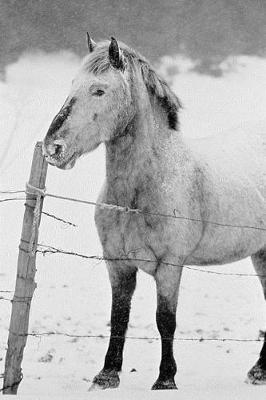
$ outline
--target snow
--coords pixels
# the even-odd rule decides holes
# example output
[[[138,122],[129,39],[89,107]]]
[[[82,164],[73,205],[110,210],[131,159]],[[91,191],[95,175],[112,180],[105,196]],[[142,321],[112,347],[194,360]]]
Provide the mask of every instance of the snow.
[[[19,389],[20,398],[75,398],[84,399],[141,398],[218,399],[265,399],[265,387],[246,385],[244,381],[247,372],[256,361],[262,344],[257,342],[175,341],[174,346],[178,369],[176,380],[179,388],[178,392],[150,392],[150,388],[157,377],[160,358],[160,341],[153,339],[128,339],[126,343],[120,389],[94,393],[87,391],[92,379],[101,368],[108,342],[106,338],[73,338],[62,336],[29,337],[23,359],[23,379]],[[38,140],[42,140],[51,120],[62,104],[67,95],[71,80],[81,61],[73,53],[26,54],[7,69],[6,82],[0,82],[0,160],[2,189],[23,189],[28,178],[34,144]],[[245,120],[254,121],[263,120],[266,103],[266,59],[242,57],[228,59],[224,64],[224,77],[217,78],[196,74],[190,61],[177,57],[164,57],[158,68],[169,80],[185,106],[181,114],[181,127],[186,136],[205,136],[228,128]],[[104,264],[63,255],[37,255],[37,286],[31,308],[30,331],[37,332],[57,331],[74,335],[109,335],[110,287]],[[259,282],[255,277],[224,276],[185,270],[182,281],[177,318],[178,324],[176,338],[257,338],[260,330],[265,330],[266,317],[264,300]],[[67,226],[43,215],[39,242],[86,254],[102,255],[93,220],[93,207],[45,198],[44,210],[75,223],[77,228]],[[96,201],[104,176],[104,150],[100,149],[80,160],[73,170],[65,171],[49,168],[46,187],[49,192]],[[1,203],[1,237],[0,250],[2,261],[0,272],[0,290],[14,290],[17,253],[23,213],[23,201]],[[155,321],[155,287],[152,278],[140,271],[133,302],[128,337],[158,337]],[[8,301],[0,300],[0,372],[4,371],[4,361],[11,305]],[[249,259],[230,265],[206,268],[213,271],[254,273]],[[7,298],[12,295],[0,293]]]

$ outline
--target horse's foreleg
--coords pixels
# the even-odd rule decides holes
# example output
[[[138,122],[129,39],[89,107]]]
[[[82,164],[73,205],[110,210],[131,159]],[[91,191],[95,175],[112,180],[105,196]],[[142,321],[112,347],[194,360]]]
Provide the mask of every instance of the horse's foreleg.
[[[131,300],[136,284],[136,269],[132,267],[132,268],[118,266],[114,263],[110,263],[108,266],[109,275],[112,288],[112,299],[111,322],[111,333],[108,350],[106,354],[104,366],[100,373],[95,376],[91,389],[98,389],[117,388],[120,382],[118,372],[121,371],[123,358],[123,350],[125,339],[125,334],[127,329],[131,304]]]
[[[256,363],[248,373],[247,380],[248,383],[257,384],[266,384],[266,334],[265,332],[264,343],[258,360]],[[255,269],[257,274],[260,275],[260,279],[264,293],[265,301],[266,299],[266,249],[260,251],[251,257]]]
[[[174,379],[176,372],[176,365],[173,353],[173,341],[176,324],[176,310],[180,283],[182,270],[176,267],[164,266],[158,268],[155,278],[157,287],[157,307],[156,316],[157,326],[161,336],[161,360],[159,372],[159,377],[152,387],[152,390],[165,389],[177,389]]]

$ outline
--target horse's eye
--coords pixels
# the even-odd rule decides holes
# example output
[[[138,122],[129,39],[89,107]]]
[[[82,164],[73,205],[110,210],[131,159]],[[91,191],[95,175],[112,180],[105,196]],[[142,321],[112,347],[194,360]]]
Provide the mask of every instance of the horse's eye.
[[[105,92],[103,90],[99,89],[91,94],[94,96],[98,96],[99,97],[103,95],[104,95]]]

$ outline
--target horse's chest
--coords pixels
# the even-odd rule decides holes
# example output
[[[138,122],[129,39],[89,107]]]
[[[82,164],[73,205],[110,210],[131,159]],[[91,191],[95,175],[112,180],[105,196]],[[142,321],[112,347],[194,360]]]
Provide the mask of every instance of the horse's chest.
[[[142,214],[105,209],[100,211],[96,211],[95,219],[100,239],[102,244],[105,257],[126,259],[130,263],[136,264],[133,260],[137,260],[137,266],[149,273],[153,274],[158,262],[158,258],[166,251],[164,241],[162,237],[163,229],[154,218],[145,216]]]

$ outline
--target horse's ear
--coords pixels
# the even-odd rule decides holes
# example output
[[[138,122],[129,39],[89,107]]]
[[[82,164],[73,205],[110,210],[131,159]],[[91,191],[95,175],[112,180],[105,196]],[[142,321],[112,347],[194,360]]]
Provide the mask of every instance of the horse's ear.
[[[123,61],[123,57],[122,56],[121,51],[115,38],[111,37],[111,42],[109,48],[109,59],[112,66],[117,69],[124,69]]]
[[[87,33],[87,42],[90,54],[95,48],[96,46],[96,44],[91,38],[88,32]]]

